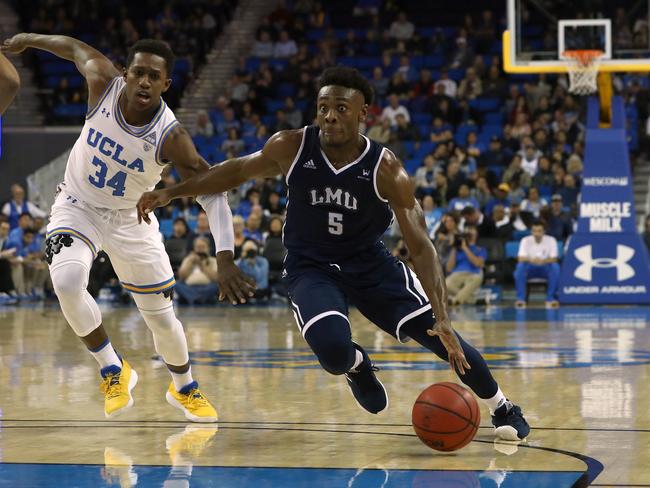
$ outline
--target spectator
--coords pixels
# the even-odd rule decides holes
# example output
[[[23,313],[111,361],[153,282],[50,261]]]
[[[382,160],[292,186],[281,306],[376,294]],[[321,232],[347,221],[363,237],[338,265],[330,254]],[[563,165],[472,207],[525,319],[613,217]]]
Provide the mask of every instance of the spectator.
[[[213,236],[209,226],[209,221],[205,212],[202,209],[197,216],[197,224],[194,231],[194,237],[203,237],[208,240],[209,250],[209,254],[214,256],[215,252],[215,245]]]
[[[241,255],[243,246],[244,243],[249,240],[244,235],[245,222],[241,215],[234,215],[233,218],[234,244],[234,259],[238,259]]]
[[[19,241],[6,244],[15,250],[14,256],[10,258],[11,266],[11,277],[17,292],[19,296],[28,299],[34,298],[39,299],[45,298],[43,288],[48,276],[49,276],[47,266],[42,259],[42,255],[40,242],[36,238],[37,232],[31,228],[25,228],[22,233]]]
[[[439,205],[441,207],[446,208],[448,204],[448,200],[447,195],[449,191],[449,186],[447,176],[442,172],[435,173],[434,180],[435,184],[434,199]]]
[[[527,144],[523,152],[521,163],[522,169],[530,176],[531,180],[536,174],[538,169],[539,159],[542,155],[541,151],[537,150],[534,145],[531,143]]]
[[[451,251],[454,244],[459,233],[458,227],[459,221],[457,217],[452,214],[447,213],[442,216],[441,221],[434,243],[436,249],[438,253],[441,264],[445,270],[450,257]]]
[[[293,128],[287,118],[287,115],[283,108],[276,112],[276,122],[273,132],[277,132],[285,130],[289,130]]]
[[[396,122],[395,132],[398,138],[403,141],[419,141],[420,137],[420,132],[413,124],[408,121],[403,113],[397,113],[395,118]]]
[[[240,201],[235,213],[242,216],[243,219],[247,219],[251,212],[252,206],[260,204],[260,191],[256,187],[252,187],[247,190],[245,195],[245,199]]]
[[[7,220],[1,220],[0,223],[0,305],[4,305],[16,303],[16,299],[12,295],[16,292],[11,277],[11,260],[15,255],[16,251],[15,247],[10,249],[6,247],[8,239],[10,228],[9,224]]]
[[[457,92],[458,90],[457,83],[449,77],[448,69],[443,67],[440,72],[440,78],[435,84],[435,93],[440,94],[452,98],[456,98]],[[439,86],[443,87],[441,92]]]
[[[261,31],[259,38],[254,44],[251,52],[251,56],[262,58],[269,58],[273,56],[274,52],[274,46],[270,34],[266,31]]]
[[[235,129],[240,130],[241,126],[240,122],[235,118],[235,111],[230,107],[226,107],[223,112],[223,119],[217,122],[217,133],[223,135],[227,134],[230,129]]]
[[[580,190],[576,185],[576,181],[575,177],[571,174],[566,174],[563,181],[564,183],[563,187],[559,188],[558,192],[562,197],[563,202],[566,207],[572,208],[572,209],[576,207]]]
[[[507,151],[502,148],[501,139],[497,136],[492,136],[487,150],[482,152],[478,160],[479,166],[487,167],[494,166],[498,166],[505,167],[507,164]]]
[[[284,30],[280,32],[279,39],[274,45],[273,54],[275,58],[288,58],[296,55],[298,51],[296,43],[293,39],[290,39],[288,32]]]
[[[246,221],[246,227],[243,232],[244,238],[255,240],[259,245],[263,245],[264,239],[261,229],[262,220],[260,216],[251,213]]]
[[[221,151],[225,153],[231,152],[235,155],[239,155],[244,151],[245,147],[244,141],[240,138],[239,133],[237,129],[232,128],[228,130],[228,138],[222,143],[221,147]]]
[[[514,229],[506,210],[505,206],[501,204],[497,204],[492,207],[489,219],[483,228],[485,237],[489,237],[499,239],[504,242],[512,240]]]
[[[179,280],[176,283],[175,289],[179,299],[179,304],[185,304],[192,305],[196,303],[203,304],[215,303],[218,291],[217,280],[217,265],[216,258],[210,254],[210,243],[205,237],[195,237],[193,245],[193,249],[183,260],[178,271],[178,276]]]
[[[508,195],[510,191],[510,186],[506,183],[500,183],[495,191],[495,195],[485,206],[484,213],[490,216],[495,205],[501,205],[505,208],[509,208],[510,202]]]
[[[411,57],[405,54],[400,56],[399,66],[396,71],[401,74],[406,82],[411,84],[415,82],[418,77],[418,74],[416,70],[411,64]]]
[[[447,276],[446,283],[449,295],[449,301],[451,305],[468,304],[476,304],[475,292],[481,285],[483,278],[483,269],[487,255],[486,249],[476,245],[478,234],[477,229],[473,226],[467,226],[464,235],[456,238],[446,265]]]
[[[529,174],[523,170],[522,165],[522,159],[519,155],[515,155],[512,159],[510,164],[503,174],[502,178],[503,182],[509,184],[509,186],[515,186],[511,184],[515,179],[522,187],[529,187],[531,183],[531,178]]]
[[[479,208],[479,204],[477,200],[471,197],[469,185],[465,184],[461,184],[458,191],[458,196],[452,199],[449,204],[448,209],[450,212],[455,211],[459,212],[467,207]]]
[[[535,221],[532,226],[532,235],[524,237],[520,243],[518,254],[518,263],[514,275],[517,297],[515,306],[523,309],[526,305],[526,283],[529,278],[542,278],[547,280],[547,293],[546,304],[547,308],[555,308],[559,306],[556,296],[560,271],[560,267],[558,263],[558,247],[556,239],[552,236],[545,234],[544,224],[540,221]]]
[[[507,84],[501,75],[498,65],[492,65],[489,69],[487,78],[483,84],[483,95],[487,97],[493,97],[503,99],[505,98],[507,90]]]
[[[381,98],[385,97],[388,89],[389,81],[383,74],[382,67],[376,66],[373,70],[373,74],[372,78],[370,82],[374,89],[376,97]]]
[[[27,213],[35,217],[46,217],[47,213],[43,211],[25,198],[25,191],[21,185],[17,184],[12,184],[11,189],[12,199],[5,203],[2,209],[2,212],[6,217],[7,215],[11,230],[18,226],[18,221],[21,215]]]
[[[186,255],[193,241],[189,228],[185,219],[181,217],[177,217],[174,221],[172,234],[165,242],[165,247],[166,251],[169,256],[172,268],[176,273]]]
[[[467,68],[473,58],[473,54],[472,50],[468,44],[467,39],[464,35],[460,35],[456,39],[456,48],[451,55],[450,60],[450,67],[455,69],[460,68]],[[460,33],[462,34],[462,28]]]
[[[281,200],[280,194],[276,191],[271,191],[268,195],[268,200],[264,207],[264,216],[281,215],[285,212],[286,206]]]
[[[407,41],[411,39],[415,31],[415,26],[409,21],[407,16],[405,12],[400,12],[397,19],[390,25],[389,34],[392,39],[398,40]]]
[[[420,70],[420,74],[418,82],[414,85],[413,90],[413,94],[415,98],[421,97],[426,103],[427,99],[433,96],[435,88],[431,72],[428,68]]]
[[[436,161],[432,155],[427,155],[424,159],[424,165],[416,169],[415,178],[416,191],[418,195],[431,195],[436,186],[435,181],[435,174],[441,170],[436,167]]]
[[[24,213],[19,216],[18,225],[9,232],[8,241],[7,247],[15,247],[19,246],[22,240],[24,231],[33,227],[34,221],[30,213]]]
[[[254,293],[254,298],[259,299],[264,298],[268,298],[270,294],[269,285],[269,261],[264,257],[258,255],[258,245],[252,241],[248,241],[244,243],[241,257],[238,259],[237,264],[243,273],[249,277],[255,280],[256,285],[256,289]]]
[[[547,206],[548,202],[544,199],[540,197],[539,190],[535,186],[531,186],[528,192],[528,196],[521,204],[521,211],[530,213],[531,215],[537,219],[539,219],[541,210],[542,208]]]
[[[528,227],[521,212],[521,203],[512,200],[510,207],[508,217],[514,233],[515,232],[526,232],[528,229]]]
[[[282,241],[283,218],[278,215],[273,215],[270,220],[268,234],[266,235],[263,255],[267,260],[269,264],[269,285],[272,290],[278,287],[281,277],[285,257],[287,252]]]
[[[466,178],[462,168],[461,163],[455,155],[450,158],[450,160],[446,170],[447,186],[447,193],[446,198],[449,200],[457,196],[461,185],[466,184]]]
[[[197,113],[194,135],[200,135],[204,136],[208,138],[214,134],[214,127],[208,116],[207,111],[203,110],[199,110]]]
[[[551,199],[551,208],[546,218],[547,222],[546,224],[547,234],[555,238],[556,240],[564,242],[573,232],[572,220],[568,213],[563,210],[563,203],[562,196],[558,194],[554,194]]]
[[[478,97],[482,94],[482,86],[480,78],[477,75],[473,67],[466,70],[466,77],[462,80],[458,89],[458,97],[470,100],[472,100]]]
[[[471,191],[471,197],[476,200],[478,204],[477,209],[483,209],[488,202],[492,199],[492,194],[489,187],[487,179],[485,176],[477,176],[475,187]]]
[[[296,106],[294,100],[290,97],[286,97],[285,101],[284,110],[288,124],[294,129],[299,128],[303,126],[303,117],[302,113]]]
[[[411,88],[410,85],[402,73],[397,70],[392,76],[388,86],[388,92],[391,94],[395,94],[398,98],[406,103],[409,101],[410,91]]]
[[[430,141],[437,143],[445,143],[449,142],[453,140],[453,129],[451,125],[447,123],[445,123],[441,117],[434,117],[433,122],[433,126],[430,135]]]
[[[395,132],[391,131],[391,133],[389,136],[389,140],[385,147],[394,153],[399,159],[403,161],[406,159],[407,155],[406,147],[402,142],[397,136]]]
[[[538,188],[546,188],[550,189],[553,185],[554,181],[554,177],[553,172],[551,168],[551,163],[549,158],[545,156],[541,156],[539,160],[539,167],[537,172],[533,178],[532,185]]]
[[[644,231],[642,235],[647,248],[650,253],[650,215],[647,215],[645,221],[645,226]],[[1,226],[0,228],[0,236],[1,234]],[[0,226],[2,225],[0,222]]]
[[[386,117],[381,119],[381,124],[376,124],[370,128],[367,135],[369,139],[379,143],[384,144],[388,143],[391,133],[391,122],[389,118]]]
[[[429,236],[433,238],[440,225],[441,220],[443,213],[441,209],[437,207],[433,198],[431,195],[425,195],[422,199],[422,208]]]

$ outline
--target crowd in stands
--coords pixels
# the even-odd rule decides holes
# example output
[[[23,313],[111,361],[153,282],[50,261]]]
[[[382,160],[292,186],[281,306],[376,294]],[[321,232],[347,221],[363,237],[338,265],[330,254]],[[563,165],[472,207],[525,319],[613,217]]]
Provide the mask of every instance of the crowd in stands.
[[[228,84],[226,94],[197,115],[194,143],[210,164],[261,149],[270,135],[279,130],[303,127],[314,122],[317,77],[325,67],[339,63],[358,68],[371,81],[376,95],[363,128],[364,134],[395,152],[412,176],[429,231],[446,271],[452,304],[475,303],[475,290],[484,282],[507,283],[533,266],[557,264],[563,245],[575,230],[584,154],[585,101],[568,93],[567,80],[561,76],[541,75],[507,76],[502,70],[500,33],[503,29],[502,12],[487,10],[467,13],[457,25],[441,27],[397,10],[393,2],[360,0],[343,16],[342,2],[297,1],[281,4],[260,24],[249,57],[243,57]],[[280,240],[288,191],[282,178],[251,181],[229,193],[234,216],[235,255],[241,268],[258,282],[260,299],[284,294],[279,278],[285,251]],[[157,211],[165,244],[177,276],[180,300],[188,304],[215,300],[214,244],[204,212],[188,197]],[[533,256],[528,266],[515,266],[516,260],[526,263],[527,256],[519,253],[519,240],[531,234],[532,227],[556,241],[556,255]],[[615,86],[627,101],[632,151],[641,90],[638,84],[618,81]],[[396,225],[384,237],[396,257],[408,262],[409,256]],[[169,185],[179,180],[173,169],[167,169],[160,185]],[[151,24],[164,20],[170,11],[169,5]],[[501,265],[510,258],[511,269]]]
[[[197,67],[203,63],[218,34],[231,18],[236,4],[236,0],[194,0],[190,2],[171,0],[162,3],[151,0],[131,2],[125,0],[84,2],[76,0],[58,0],[54,1],[36,0],[29,1],[13,0],[13,6],[20,16],[22,31],[71,36],[80,39],[101,51],[118,66],[124,66],[128,47],[144,37],[168,41],[173,47],[177,60],[172,76],[173,82],[164,99],[174,109],[178,104],[182,93]],[[42,98],[47,124],[67,124],[76,123],[85,116],[86,108],[85,84],[74,63],[60,59],[47,52],[28,50],[25,55],[31,62],[38,85],[45,94]]]

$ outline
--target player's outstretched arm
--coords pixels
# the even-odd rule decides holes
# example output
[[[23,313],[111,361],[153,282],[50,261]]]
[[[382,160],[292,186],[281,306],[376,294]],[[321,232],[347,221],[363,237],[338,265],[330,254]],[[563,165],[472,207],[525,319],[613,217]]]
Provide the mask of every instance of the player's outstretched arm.
[[[46,35],[31,33],[20,33],[5,41],[0,47],[0,51],[17,54],[28,48],[34,48],[44,50],[64,59],[74,62],[81,75],[87,80],[89,91],[89,106],[93,106],[100,98],[109,82],[115,77],[121,75],[109,59],[96,49],[77,39],[60,35]]]
[[[18,73],[12,63],[0,52],[0,115],[2,115],[11,103],[17,92],[20,86],[20,79]]]
[[[391,151],[385,151],[378,173],[377,180],[379,194],[388,201],[396,216],[417,275],[431,304],[437,322],[428,334],[439,336],[448,351],[450,366],[461,374],[470,367],[466,360],[461,346],[452,328],[447,309],[447,291],[444,273],[435,248],[429,238],[422,209],[415,198],[413,184],[398,158]]]
[[[286,172],[297,152],[300,145],[302,134],[301,130],[281,131],[273,135],[267,142],[262,150],[252,154],[228,160],[213,167],[208,171],[198,174],[171,187],[144,193],[137,203],[138,218],[148,223],[149,219],[148,214],[156,208],[167,205],[171,200],[187,196],[193,196],[206,195],[223,192],[237,187],[248,180],[260,177],[271,177]]]

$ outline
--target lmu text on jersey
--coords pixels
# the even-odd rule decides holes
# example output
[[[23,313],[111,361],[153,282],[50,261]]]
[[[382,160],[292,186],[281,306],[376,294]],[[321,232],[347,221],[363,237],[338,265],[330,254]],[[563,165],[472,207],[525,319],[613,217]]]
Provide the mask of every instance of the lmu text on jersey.
[[[341,189],[332,190],[330,187],[326,187],[324,193],[317,189],[312,189],[310,192],[311,201],[310,202],[312,206],[321,205],[334,205],[343,207],[349,210],[358,210],[358,203],[357,198],[352,195],[348,192]]]

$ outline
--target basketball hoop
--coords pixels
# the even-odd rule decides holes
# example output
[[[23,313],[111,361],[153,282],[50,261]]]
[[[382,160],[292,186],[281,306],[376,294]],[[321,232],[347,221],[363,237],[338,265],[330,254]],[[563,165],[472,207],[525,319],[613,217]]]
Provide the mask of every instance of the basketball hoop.
[[[602,50],[567,50],[562,53],[567,59],[567,70],[570,82],[569,89],[570,92],[577,95],[589,95],[597,92],[597,78],[600,62],[604,54]]]

